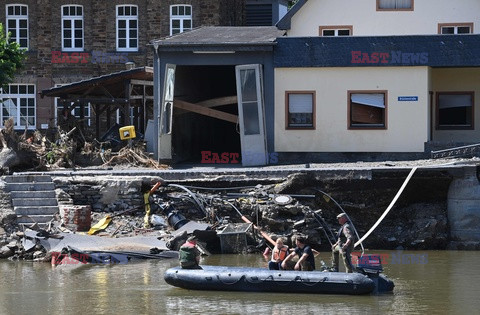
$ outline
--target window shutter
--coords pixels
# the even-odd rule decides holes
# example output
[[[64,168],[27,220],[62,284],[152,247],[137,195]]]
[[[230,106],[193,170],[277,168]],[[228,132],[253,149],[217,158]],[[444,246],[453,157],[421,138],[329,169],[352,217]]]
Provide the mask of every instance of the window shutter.
[[[472,95],[468,94],[464,95],[442,94],[440,95],[439,96],[439,108],[442,109],[450,108],[465,107],[471,107],[472,105]]]
[[[312,95],[310,94],[289,94],[289,112],[292,113],[313,113]]]
[[[384,95],[385,94],[351,94],[351,101],[354,103],[381,108],[385,108]]]

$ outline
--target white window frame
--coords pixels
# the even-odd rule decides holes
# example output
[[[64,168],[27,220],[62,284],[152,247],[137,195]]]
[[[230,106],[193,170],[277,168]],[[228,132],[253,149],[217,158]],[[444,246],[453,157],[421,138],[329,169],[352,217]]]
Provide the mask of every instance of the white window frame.
[[[340,37],[347,36],[352,36],[353,34],[353,26],[351,25],[340,25],[338,26],[320,26],[319,29],[319,36],[329,37],[333,37],[342,36]],[[334,31],[334,35],[324,35],[324,31]],[[347,35],[339,35],[338,32],[340,31],[347,31],[350,33]]]
[[[55,118],[54,116],[55,125],[58,125],[58,118],[60,114],[61,114],[63,110],[63,106],[59,104],[59,98],[55,97],[54,101],[55,111]],[[86,112],[85,114],[84,112],[84,117],[87,121],[87,125],[91,127],[91,105],[89,102],[88,105],[83,108]],[[78,119],[82,118],[81,117],[79,111],[80,111],[80,107],[75,107],[70,111],[71,115]],[[55,87],[61,86],[63,85],[55,85]]]
[[[438,30],[439,28],[439,34],[444,35],[461,35],[472,34],[473,32],[473,23],[448,23],[444,24],[439,24]],[[460,27],[468,27],[469,29],[469,33],[458,33],[458,28],[462,28]],[[449,34],[449,33],[444,34],[443,31],[444,28],[453,28],[454,32],[453,34]]]
[[[193,28],[193,11],[191,5],[181,4],[175,5],[170,5],[170,36],[190,30]],[[179,28],[173,26],[174,21],[179,21]],[[185,22],[190,21],[190,27],[185,27]],[[185,14],[188,10],[191,14]],[[183,10],[183,14],[179,13]]]
[[[84,9],[82,5],[74,4],[69,4],[67,5],[61,5],[61,33],[62,47],[62,51],[84,51]],[[76,37],[76,31],[80,29],[75,25],[79,20],[81,23],[81,38]],[[70,48],[65,46],[65,40],[69,39],[71,42]],[[81,39],[82,47],[76,47],[76,41]],[[70,21],[70,27],[66,28],[64,24],[66,21]],[[68,15],[64,15],[64,8],[68,8],[69,12]],[[67,38],[65,34],[66,31],[70,31],[71,35]],[[74,14],[70,14],[70,8],[74,8]],[[81,14],[77,14],[79,7],[81,10]]]
[[[116,9],[116,51],[138,51],[139,41],[138,36],[139,30],[138,7],[137,5],[126,4],[124,5],[117,5],[115,11]],[[125,28],[120,28],[119,24],[121,20],[125,22]],[[120,41],[125,39],[125,47],[120,47]],[[125,37],[120,38],[120,31],[125,31]],[[132,31],[135,31],[136,36],[130,36]],[[135,46],[131,45],[131,40],[135,40]],[[136,21],[136,26],[132,26],[131,22]],[[126,8],[128,8],[129,13],[127,14]],[[135,14],[132,13],[134,7]],[[122,12],[119,11],[123,8]]]
[[[129,115],[128,120],[130,124],[133,124],[134,122],[134,109],[135,108],[131,107],[129,109]],[[118,124],[122,123],[121,122],[121,111],[122,110],[118,109],[116,111],[116,118],[115,122]]]
[[[36,130],[36,86],[33,84],[8,84],[8,93],[4,93],[0,88],[0,124],[3,128],[4,121],[12,117],[14,118],[14,130],[24,130],[28,120],[32,120],[28,125],[29,130]],[[4,115],[4,110],[8,111],[8,115]],[[30,115],[29,110],[34,110]],[[25,115],[21,115],[23,110]],[[24,89],[24,93],[20,91]],[[8,105],[8,109],[4,107]],[[15,88],[16,92],[13,91]]]
[[[7,34],[13,30],[15,31],[14,36],[10,37],[10,40],[16,42],[20,45],[20,49],[21,48],[29,50],[29,31],[28,10],[28,6],[23,4],[8,4],[5,11],[6,17],[6,22],[5,29]],[[15,21],[15,28],[8,27],[11,21]],[[23,21],[26,21],[26,27],[20,27],[20,23]],[[26,31],[26,36],[21,36],[21,30]],[[26,40],[26,45],[22,45],[22,40]],[[13,9],[13,14],[9,14],[10,9]],[[22,12],[24,8],[25,12]]]

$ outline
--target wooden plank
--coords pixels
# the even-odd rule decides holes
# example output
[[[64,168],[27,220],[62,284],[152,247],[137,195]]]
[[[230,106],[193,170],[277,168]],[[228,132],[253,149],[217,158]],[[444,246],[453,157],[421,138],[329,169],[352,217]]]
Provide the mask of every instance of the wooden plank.
[[[132,79],[130,80],[130,84],[135,85],[142,85],[153,86],[153,81],[144,80]]]
[[[199,105],[180,100],[174,99],[174,107],[177,108],[186,110],[211,117],[227,121],[234,123],[237,123],[238,119],[238,116],[209,108],[204,107]]]
[[[352,114],[351,118],[353,123],[374,124],[383,124],[383,113],[384,109],[371,106],[362,105],[358,104],[352,104]]]
[[[198,105],[209,108],[214,107],[225,105],[233,104],[237,104],[237,97],[236,95],[234,96],[229,96],[211,99],[196,103]]]

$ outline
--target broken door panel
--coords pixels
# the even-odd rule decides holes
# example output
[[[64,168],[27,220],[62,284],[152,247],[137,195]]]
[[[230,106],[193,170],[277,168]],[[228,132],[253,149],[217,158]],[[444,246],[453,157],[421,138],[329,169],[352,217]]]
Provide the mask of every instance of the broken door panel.
[[[267,161],[267,156],[265,134],[264,111],[263,81],[261,65],[257,64],[247,65],[236,66],[236,78],[239,118],[242,164],[244,166],[266,165]]]
[[[162,104],[160,121],[159,136],[159,159],[172,159],[172,133],[173,105],[174,93],[175,73],[176,65],[171,64],[167,64],[165,71],[165,78],[164,83]]]

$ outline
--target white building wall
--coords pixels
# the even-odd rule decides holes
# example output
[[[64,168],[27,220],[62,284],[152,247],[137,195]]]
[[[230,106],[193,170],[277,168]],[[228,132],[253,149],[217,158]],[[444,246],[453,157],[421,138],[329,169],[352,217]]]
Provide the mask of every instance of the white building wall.
[[[480,0],[414,0],[414,11],[376,11],[376,0],[310,0],[294,15],[291,21],[291,28],[286,35],[292,37],[319,36],[319,26],[353,25],[353,36],[409,35],[438,34],[438,23],[474,23],[473,33],[480,34]]]
[[[424,143],[428,140],[429,131],[427,123],[429,111],[429,71],[428,67],[381,67],[376,68],[275,68],[275,152],[424,152]],[[388,90],[387,120],[388,130],[348,130],[348,118],[347,114],[349,90]],[[285,91],[311,91],[316,91],[316,130],[287,130],[285,124],[286,106]],[[418,101],[408,102],[398,101],[398,96],[418,96]]]

